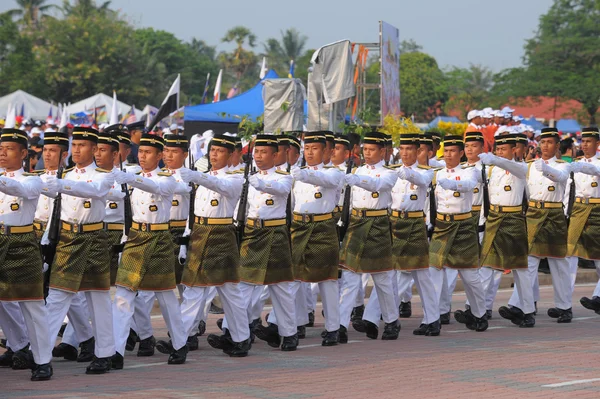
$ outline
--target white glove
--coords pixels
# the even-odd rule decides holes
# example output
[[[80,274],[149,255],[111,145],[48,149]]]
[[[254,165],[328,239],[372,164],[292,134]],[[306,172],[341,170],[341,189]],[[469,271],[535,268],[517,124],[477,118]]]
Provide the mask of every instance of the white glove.
[[[187,255],[187,246],[185,245],[180,245],[180,249],[178,258],[180,265],[184,265],[186,261]]]
[[[194,183],[198,183],[197,174],[199,173],[186,168],[181,168],[179,171],[182,180],[186,183],[190,183],[190,182]]]
[[[351,186],[355,185],[360,181],[360,177],[356,175],[352,174],[346,174],[344,177],[346,184],[351,185]]]
[[[45,262],[43,264],[43,273],[46,273],[47,272],[49,268],[49,264]]]
[[[135,180],[135,175],[125,172],[118,170],[117,171],[113,171],[115,175],[114,176],[114,180],[119,184],[129,184]]]
[[[407,168],[403,167],[400,167],[396,169],[396,173],[397,173],[399,179],[406,180],[407,176]]]
[[[120,265],[121,263],[122,253],[121,251],[118,256],[118,260],[117,265],[121,266]]]
[[[106,173],[103,174],[103,179],[107,180],[111,182],[114,182],[115,180],[115,170],[111,170],[110,172]]]
[[[493,161],[495,157],[493,154],[487,153],[482,153],[478,155],[479,157],[479,158],[484,165],[489,165],[493,164]]]
[[[540,159],[536,161],[535,160],[534,165],[535,169],[540,172],[543,172],[544,167],[545,163],[543,160]]]
[[[291,169],[291,176],[296,180],[302,181],[305,177],[306,172],[305,170],[300,168],[296,166]]]
[[[56,179],[49,179],[46,183],[46,187],[49,192],[52,193],[60,193],[60,191],[62,187],[60,180]]]
[[[438,184],[443,188],[447,190],[451,190],[456,191],[458,187],[457,181],[449,179],[443,178],[438,180]]]
[[[576,173],[578,173],[582,171],[584,167],[584,163],[580,162],[574,162],[570,164],[570,166],[571,172]]]
[[[250,185],[251,185],[256,189],[260,191],[261,191],[264,184],[257,174],[253,174],[248,177],[248,181]]]

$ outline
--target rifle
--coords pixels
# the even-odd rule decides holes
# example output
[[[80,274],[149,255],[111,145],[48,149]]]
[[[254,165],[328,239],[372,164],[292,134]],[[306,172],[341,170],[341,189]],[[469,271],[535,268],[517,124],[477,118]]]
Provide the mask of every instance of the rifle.
[[[56,253],[56,248],[59,240],[60,230],[60,224],[61,208],[62,196],[59,192],[55,198],[51,216],[48,234],[49,244],[44,246],[43,250],[44,262],[48,264],[48,269],[44,278],[44,289],[45,297],[47,297],[49,290],[49,284],[50,280],[52,263]],[[57,172],[57,179],[61,179],[64,172],[64,164],[62,161],[62,149],[59,154],[59,166]]]
[[[289,194],[287,199],[286,210],[286,224],[289,228],[291,227],[292,217],[292,195],[293,187],[292,190]],[[287,169],[286,168],[287,173],[290,173],[291,167],[292,166],[288,164]]]
[[[350,209],[351,191],[352,187],[349,185],[347,185],[344,193],[344,197],[341,218],[341,223],[339,231],[339,240],[343,241],[349,225],[350,217]],[[349,156],[347,163],[346,174],[351,174],[353,166],[353,159]]]
[[[193,228],[195,215],[195,198],[197,187],[194,183],[190,182],[189,185],[191,187],[189,203],[188,227],[190,231],[190,235]],[[189,169],[196,172],[196,168],[194,162],[193,156],[191,152],[189,152]]]
[[[572,211],[574,202],[575,202],[576,189],[574,177],[574,172],[570,172],[570,179],[571,179],[569,196],[568,200],[567,209],[567,224],[569,224]]]
[[[429,187],[430,210],[430,221],[431,227],[427,230],[427,235],[430,240],[432,236],[434,231],[436,218],[437,218],[437,211],[435,195],[435,187],[432,182]]]
[[[127,184],[122,184],[121,189],[124,194],[124,234],[128,237],[132,223],[132,207],[131,203],[130,194]],[[121,171],[124,171],[121,154],[119,154],[120,168]]]
[[[242,244],[241,243],[244,233],[246,222],[246,215],[248,199],[249,187],[249,177],[253,159],[252,158],[252,150],[250,142],[248,145],[248,151],[247,162],[244,169],[244,181],[241,194],[240,201],[238,207],[238,211],[236,219],[237,220],[238,238],[238,244]]]
[[[486,170],[485,165],[482,165],[482,169],[483,191],[483,209],[484,217],[487,219],[489,212],[490,207],[489,190],[488,182],[486,174]]]

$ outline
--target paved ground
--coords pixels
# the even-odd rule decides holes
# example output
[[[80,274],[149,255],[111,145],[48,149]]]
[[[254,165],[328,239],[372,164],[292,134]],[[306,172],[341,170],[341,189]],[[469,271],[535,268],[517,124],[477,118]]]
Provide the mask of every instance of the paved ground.
[[[482,333],[470,331],[455,322],[443,328],[441,337],[416,337],[411,331],[418,326],[422,313],[416,297],[413,301],[413,318],[402,320],[402,330],[397,341],[373,341],[350,329],[348,345],[326,348],[319,346],[323,321],[319,310],[315,328],[307,328],[307,337],[296,352],[286,353],[271,348],[259,341],[253,346],[250,356],[242,359],[232,359],[209,347],[203,336],[200,350],[191,353],[184,366],[167,366],[165,355],[159,354],[149,358],[137,358],[134,353],[125,358],[125,369],[100,376],[84,375],[85,364],[62,361],[54,361],[55,377],[49,382],[29,382],[29,372],[0,369],[0,398],[32,397],[41,398],[105,398],[109,397],[144,398],[339,398],[343,397],[376,398],[418,397],[425,398],[600,398],[600,347],[598,340],[600,317],[578,305],[579,298],[592,292],[593,284],[583,284],[576,287],[573,323],[559,326],[546,315],[546,309],[552,305],[552,287],[543,287],[536,327],[532,329],[520,329],[501,319],[495,309],[489,331]],[[153,319],[156,337],[166,337],[166,331],[162,318],[156,315]],[[505,304],[510,294],[509,290],[501,290],[495,307]],[[210,315],[207,332],[216,332],[216,315]],[[454,295],[454,310],[464,303],[464,293]]]

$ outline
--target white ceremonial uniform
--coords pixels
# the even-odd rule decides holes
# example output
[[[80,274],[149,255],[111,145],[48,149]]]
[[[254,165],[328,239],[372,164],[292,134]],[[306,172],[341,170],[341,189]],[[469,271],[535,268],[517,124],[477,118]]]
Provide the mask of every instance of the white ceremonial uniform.
[[[596,154],[592,158],[582,158],[574,162],[580,162],[585,165],[581,172],[574,173],[576,191],[575,198],[589,199],[592,198],[596,199],[600,198],[600,160]],[[572,256],[567,258],[569,262],[570,266],[572,289],[574,289],[575,278],[577,273],[578,261],[578,257]],[[600,280],[599,280],[593,292],[593,297],[600,297]],[[600,260],[593,260],[598,274],[600,277]],[[589,167],[591,166],[596,168]]]
[[[405,175],[405,179],[399,178],[398,179],[392,190],[392,202],[391,207],[392,211],[409,212],[422,211],[426,202],[427,192],[433,177],[433,169],[427,169],[419,168],[417,162],[411,166],[401,166],[396,170],[402,170]],[[421,299],[424,315],[422,324],[431,324],[439,319],[438,303],[439,299],[432,281],[429,269],[419,269],[407,272],[397,273],[401,278],[397,281],[406,284],[405,280],[414,280]],[[374,289],[365,309],[363,319],[369,321],[374,324],[378,324],[381,314],[379,307],[379,301],[373,299],[377,298],[377,291]]]
[[[227,282],[219,286],[214,287],[206,286],[187,286],[183,292],[183,301],[181,305],[181,309],[184,328],[188,336],[194,335],[197,331],[199,320],[204,310],[205,304],[212,299],[208,297],[215,288],[222,302],[225,316],[229,321],[228,325],[223,324],[223,328],[229,329],[233,342],[242,342],[249,338],[250,334],[249,328],[248,311],[249,298],[244,298],[238,283]],[[193,182],[198,184],[194,206],[194,212],[195,216],[206,218],[233,218],[235,209],[241,193],[243,184],[242,175],[230,172],[227,166],[218,170],[213,170],[207,173],[195,172],[196,178]]]
[[[546,161],[540,159],[528,164],[527,189],[529,200],[562,203],[571,167],[565,162],[557,162],[557,158],[553,157]],[[554,292],[554,298],[555,306],[563,311],[572,308],[572,295],[573,291],[570,280],[569,261],[565,258],[557,258],[547,257],[551,273]],[[540,257],[529,255],[528,260],[528,267],[533,290],[534,302],[539,301],[540,296],[539,291],[538,272]],[[521,302],[519,292],[515,289],[509,301],[509,305],[518,307]],[[543,163],[545,170],[538,171],[534,163]]]
[[[48,313],[43,300],[5,301],[0,300],[0,325],[9,345],[13,351],[23,349],[29,341],[35,362],[39,365],[49,363],[52,357],[52,347],[48,332]],[[4,172],[0,179],[0,223],[3,229],[14,226],[23,226],[32,225],[37,201],[40,196],[43,184],[39,176],[33,176],[24,173],[23,168],[12,172]],[[17,303],[20,310],[21,316],[16,311]],[[26,329],[23,328],[21,323],[25,323]],[[17,329],[13,328],[16,323]]]
[[[389,209],[392,201],[392,196],[391,192],[397,180],[397,175],[391,170],[385,167],[384,162],[381,161],[374,165],[366,164],[356,169],[355,173],[360,179],[352,188],[351,200],[352,208],[361,209]],[[384,323],[393,323],[398,319],[399,313],[396,299],[397,295],[397,288],[393,281],[397,278],[394,270],[383,272],[371,273],[383,317]],[[348,328],[352,310],[356,303],[357,293],[362,282],[362,274],[353,272],[349,270],[343,270],[344,277],[340,293],[340,325]],[[379,195],[373,198],[372,193],[377,191]]]
[[[496,206],[517,207],[521,207],[523,203],[523,197],[525,193],[527,167],[526,163],[493,156],[492,160],[493,166],[488,166],[490,205]],[[515,305],[526,314],[534,313],[535,307],[529,271],[525,269],[514,269],[512,272],[515,285],[514,289],[519,293],[519,304]],[[487,274],[487,281],[485,278],[486,274],[481,272],[486,269],[493,269],[486,267],[482,267],[480,272],[481,274],[486,296],[486,309],[491,309],[496,296],[499,284],[495,284],[495,280],[501,278],[502,272],[494,269],[492,273]],[[506,191],[506,187],[510,187],[510,191]],[[498,273],[500,277],[496,277]]]
[[[167,224],[170,219],[170,210],[177,183],[174,178],[161,172],[159,168],[149,172],[143,172],[135,176],[131,175],[127,185],[132,186],[131,200],[133,221],[142,224]],[[125,348],[134,311],[134,301],[137,293],[121,286],[117,286],[113,308],[115,345],[116,351],[123,356],[125,355]],[[154,292],[159,304],[171,338],[173,349],[178,350],[186,344],[187,336],[184,331],[178,299],[172,290]],[[156,211],[148,212],[148,203],[156,204]]]
[[[477,170],[472,167],[465,167],[460,164],[453,168],[446,167],[437,171],[437,184],[435,190],[436,202],[438,214],[462,214],[472,212],[473,196],[473,191],[479,181],[477,175]],[[457,269],[458,272],[464,285],[466,295],[471,307],[471,311],[474,316],[480,318],[485,314],[485,300],[483,286],[479,274],[479,269]],[[440,299],[440,314],[447,313],[450,309],[441,309],[442,305],[441,301],[448,296],[448,282],[452,275],[451,270],[445,266],[439,270],[434,267],[430,268],[431,275],[435,285],[437,295]],[[441,179],[446,179],[457,182],[457,190],[448,190],[443,188],[439,183]],[[454,192],[460,192],[460,196],[456,197]],[[449,276],[446,271],[450,271]]]
[[[51,287],[46,302],[49,316],[50,334],[50,339],[53,344],[57,337],[65,315],[72,321],[78,340],[84,339],[86,326],[91,315],[93,334],[95,338],[95,355],[99,358],[111,357],[115,352],[114,347],[110,291],[84,291],[87,308],[83,301],[82,294]],[[61,212],[60,220],[72,224],[89,224],[103,222],[105,217],[105,199],[114,181],[107,178],[107,174],[97,170],[97,166],[93,163],[83,168],[76,167],[68,171],[60,181],[59,190],[62,194]],[[48,222],[45,235],[42,242],[46,239],[50,224]]]

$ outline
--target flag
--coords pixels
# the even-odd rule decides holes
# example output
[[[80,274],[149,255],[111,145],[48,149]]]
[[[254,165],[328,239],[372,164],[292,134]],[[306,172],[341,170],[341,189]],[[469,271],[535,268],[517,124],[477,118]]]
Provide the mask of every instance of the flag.
[[[4,126],[6,128],[16,128],[16,111],[15,107],[11,106],[13,105],[9,103],[7,113]]]
[[[260,71],[260,75],[259,76],[261,80],[265,78],[266,74],[268,71],[266,63],[266,57],[263,57],[262,64]]]
[[[68,112],[67,108],[68,108],[66,104],[63,105],[63,106],[61,118],[60,117],[60,122],[58,126],[59,130],[64,127],[69,123]]]
[[[229,93],[228,91],[227,99],[229,99],[235,96],[236,95],[238,90],[237,83],[230,89]]]
[[[113,125],[118,123],[119,122],[118,113],[118,107],[116,91],[113,91],[113,102],[110,116],[109,125]]]
[[[219,72],[215,86],[214,92],[213,95],[213,103],[219,102],[220,100],[220,96],[222,77],[222,68]]]
[[[128,113],[123,116],[123,118],[121,118],[121,123],[128,124],[126,125],[131,124],[137,121],[137,119],[135,113],[135,106],[133,105]]]
[[[22,118],[24,118],[25,105],[23,102],[19,116]]]
[[[295,66],[294,60],[291,60],[290,62],[290,66],[288,76],[288,78],[294,78],[294,74]]]
[[[51,104],[49,111],[46,121],[47,123],[51,123],[53,120],[52,110],[52,106]]]
[[[179,73],[169,90],[167,95],[163,101],[158,111],[154,117],[148,128],[150,132],[162,119],[178,109],[179,107],[180,81],[180,76]]]
[[[210,73],[208,73],[207,76],[204,89],[203,95],[201,100],[201,104],[204,104],[207,97],[209,87]]]

